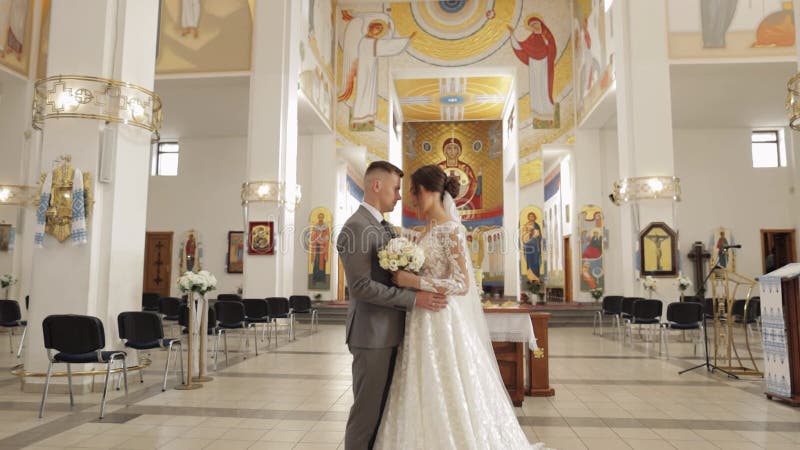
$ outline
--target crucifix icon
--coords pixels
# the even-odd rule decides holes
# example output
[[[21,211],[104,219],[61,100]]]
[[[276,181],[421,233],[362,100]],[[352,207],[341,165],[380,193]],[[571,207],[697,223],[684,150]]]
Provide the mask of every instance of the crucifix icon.
[[[645,237],[655,244],[656,252],[656,271],[660,271],[664,270],[662,267],[662,257],[663,251],[662,253],[661,245],[663,241],[669,238],[669,236],[663,235],[649,235]]]

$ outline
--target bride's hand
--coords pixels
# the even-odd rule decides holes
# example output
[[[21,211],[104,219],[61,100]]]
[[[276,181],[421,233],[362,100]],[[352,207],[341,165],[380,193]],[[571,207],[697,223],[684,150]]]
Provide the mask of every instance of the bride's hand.
[[[412,288],[419,288],[418,276],[410,272],[404,270],[400,270],[393,273],[392,278],[393,283],[399,287]]]

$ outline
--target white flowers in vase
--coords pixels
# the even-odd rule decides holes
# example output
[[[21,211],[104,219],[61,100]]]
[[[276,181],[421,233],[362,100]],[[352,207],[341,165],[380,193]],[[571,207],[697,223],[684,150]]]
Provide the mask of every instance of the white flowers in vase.
[[[378,252],[379,264],[381,268],[391,271],[396,271],[402,269],[408,270],[414,272],[418,272],[422,266],[425,260],[424,251],[411,241],[404,237],[397,237],[390,240],[384,248]]]
[[[14,276],[10,274],[5,274],[1,276],[0,277],[0,288],[6,289],[13,285],[17,283],[17,279]]]
[[[205,270],[202,270],[196,273],[189,271],[185,272],[182,276],[178,278],[177,282],[179,289],[182,293],[195,292],[203,294],[216,289],[217,283],[217,279],[209,272]]]
[[[682,292],[689,288],[692,284],[691,280],[690,280],[686,277],[682,275],[682,276],[678,277],[677,282],[679,290]]]
[[[642,283],[645,289],[650,293],[654,292],[657,284],[656,279],[649,275],[642,279]]]

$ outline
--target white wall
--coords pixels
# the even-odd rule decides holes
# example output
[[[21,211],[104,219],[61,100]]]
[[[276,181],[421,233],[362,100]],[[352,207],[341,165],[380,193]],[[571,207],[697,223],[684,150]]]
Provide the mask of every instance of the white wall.
[[[736,251],[737,271],[751,277],[759,276],[762,271],[760,229],[779,228],[797,228],[798,218],[792,207],[794,199],[791,193],[791,168],[752,169],[750,141],[750,129],[743,129],[679,129],[674,131],[676,177],[680,177],[683,201],[678,203],[677,221],[680,233],[680,253],[684,273],[691,278],[692,270],[691,262],[686,256],[694,241],[701,241],[708,247],[713,229],[721,226],[731,229],[735,242],[742,245],[742,249]]]
[[[26,149],[30,148],[24,137],[27,119],[30,115],[30,100],[27,83],[2,72],[0,76],[0,136],[2,140],[0,144],[0,184],[23,185],[28,183],[23,177],[23,157],[27,158]],[[19,267],[20,238],[25,238],[18,234],[16,251],[0,252],[0,275],[12,273],[19,279],[23,278]],[[15,227],[19,227],[21,214],[19,206],[0,205],[0,223],[10,224]],[[21,285],[14,285],[10,291],[10,297],[14,299],[25,296],[21,292]],[[0,298],[4,298],[4,292],[0,292]]]
[[[198,231],[203,251],[201,262],[203,268],[212,272],[219,281],[216,293],[234,293],[242,283],[242,274],[227,274],[226,269],[227,231],[243,231],[242,207],[240,201],[241,185],[245,177],[245,162],[247,137],[232,137],[180,138],[179,176],[173,177],[151,177],[149,190],[147,220],[147,231],[174,231],[171,295],[179,294],[174,281],[179,275],[180,268],[178,255],[184,233],[191,229]]]

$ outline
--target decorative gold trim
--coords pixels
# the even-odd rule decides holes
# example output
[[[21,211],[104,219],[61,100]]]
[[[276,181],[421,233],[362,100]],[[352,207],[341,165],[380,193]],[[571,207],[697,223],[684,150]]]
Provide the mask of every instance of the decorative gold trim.
[[[71,155],[62,155],[54,162],[58,165],[52,170],[50,201],[45,212],[46,220],[45,233],[53,236],[60,242],[64,242],[72,233],[73,205],[71,197],[73,190],[73,181],[75,169],[71,164]],[[90,172],[82,172],[84,199],[85,217],[88,223],[94,204],[92,176]],[[48,172],[43,172],[40,176],[38,195],[40,198]]]
[[[36,192],[37,188],[33,186],[15,185],[0,185],[0,205],[34,206],[36,199]]]
[[[681,201],[680,178],[672,176],[651,176],[649,177],[635,177],[625,178],[614,182],[613,191],[610,197],[613,202],[618,205],[624,202],[653,199],[666,199],[676,201]]]
[[[97,77],[80,75],[57,75],[38,80],[35,84],[33,104],[33,128],[42,130],[46,119],[74,118],[93,119],[129,125],[151,131],[154,141],[158,141],[162,120],[162,105],[160,97],[153,92],[137,85],[121,81]]]
[[[29,372],[24,369],[24,364],[19,364],[11,369],[11,374],[20,378],[30,377],[39,378],[44,378],[47,374],[44,372]],[[126,367],[128,372],[139,370],[143,370],[151,365],[152,361],[146,357],[139,357],[139,365],[130,366]],[[106,375],[106,369],[92,369],[94,370],[78,371],[73,371],[71,376],[85,376]],[[69,374],[65,371],[63,372],[52,372],[50,377],[65,377]],[[123,369],[121,368],[111,368],[111,374],[121,373]]]
[[[246,205],[250,203],[261,202],[288,203],[294,205],[298,205],[302,199],[301,185],[295,185],[294,189],[287,189],[285,184],[272,181],[253,181],[243,183],[241,193],[242,205]]]
[[[796,131],[800,131],[800,71],[790,79],[787,84],[787,88],[788,92],[785,106],[789,114],[789,126]]]

